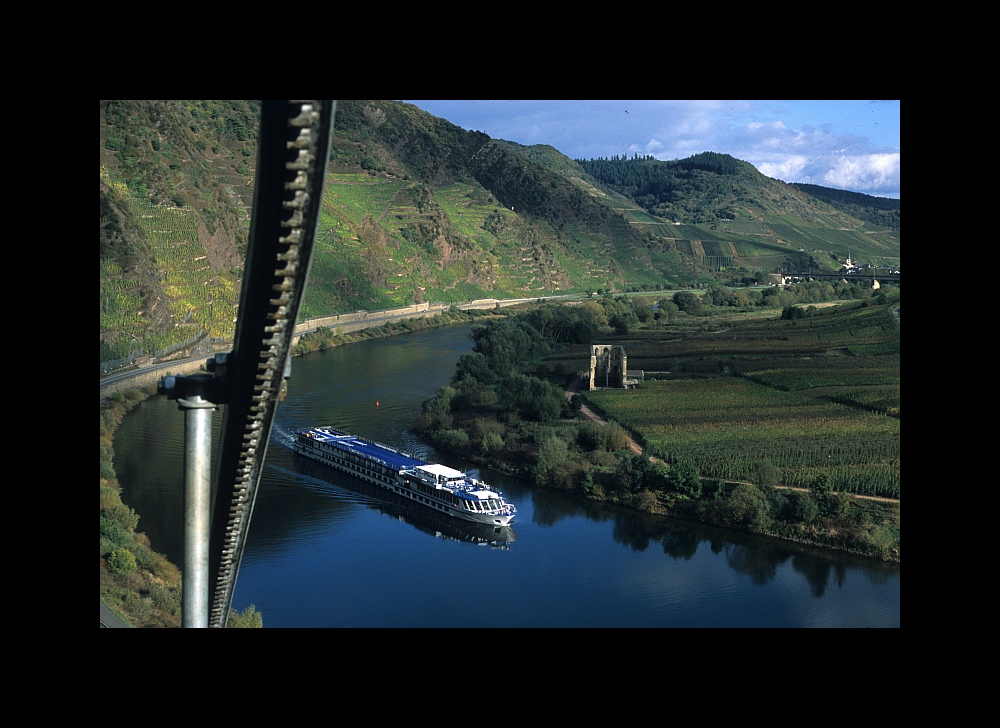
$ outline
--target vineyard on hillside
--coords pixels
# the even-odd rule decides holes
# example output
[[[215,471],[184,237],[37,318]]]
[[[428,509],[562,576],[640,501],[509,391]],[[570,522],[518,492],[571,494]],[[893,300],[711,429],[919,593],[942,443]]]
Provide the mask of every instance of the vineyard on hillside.
[[[822,474],[835,489],[858,494],[900,498],[900,438],[899,329],[886,305],[871,306],[864,302],[834,306],[803,320],[736,320],[707,329],[649,329],[605,342],[625,345],[629,370],[650,372],[638,389],[585,392],[586,401],[639,437],[652,453],[668,461],[692,463],[704,476],[746,481],[763,459],[780,468],[782,484],[806,488]]]

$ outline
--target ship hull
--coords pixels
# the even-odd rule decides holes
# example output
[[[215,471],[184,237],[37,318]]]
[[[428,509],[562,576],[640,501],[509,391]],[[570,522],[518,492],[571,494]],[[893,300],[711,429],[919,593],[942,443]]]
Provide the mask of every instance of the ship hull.
[[[424,507],[436,513],[471,523],[493,526],[508,526],[513,523],[516,513],[514,506],[505,502],[498,492],[485,490],[486,485],[470,479],[463,473],[459,474],[478,487],[450,488],[436,487],[416,476],[426,467],[444,468],[430,465],[419,459],[383,444],[358,438],[330,428],[314,428],[297,434],[294,447],[296,453],[351,475]]]

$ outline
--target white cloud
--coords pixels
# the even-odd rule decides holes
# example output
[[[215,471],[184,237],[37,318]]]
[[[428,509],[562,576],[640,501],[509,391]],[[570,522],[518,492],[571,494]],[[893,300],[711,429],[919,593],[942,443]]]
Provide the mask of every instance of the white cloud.
[[[844,189],[871,191],[883,191],[891,188],[898,191],[900,179],[900,153],[876,153],[858,156],[843,156],[835,160],[823,176],[823,185]]]
[[[767,121],[753,121],[727,129],[724,134],[716,137],[719,146],[737,158],[750,162],[764,175],[787,182],[797,182],[899,198],[899,149],[888,150],[874,146],[866,139],[850,133],[835,133],[826,128],[817,128],[807,125],[792,129],[780,120]]]
[[[801,181],[810,163],[809,157],[798,155],[792,155],[778,160],[771,160],[760,162],[755,165],[760,172],[768,177],[784,181]]]

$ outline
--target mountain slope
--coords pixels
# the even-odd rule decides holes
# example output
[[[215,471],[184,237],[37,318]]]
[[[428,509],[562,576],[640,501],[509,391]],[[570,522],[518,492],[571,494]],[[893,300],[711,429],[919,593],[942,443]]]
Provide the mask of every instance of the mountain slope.
[[[724,155],[703,155],[674,163],[619,159],[604,168],[643,169],[648,179],[641,185],[616,181],[586,162],[570,160],[548,145],[526,147],[462,129],[406,103],[387,101],[339,101],[327,185],[309,285],[300,315],[306,318],[362,308],[370,310],[424,301],[458,301],[486,297],[519,297],[602,290],[674,288],[734,280],[762,271],[810,265],[835,269],[844,257],[899,265],[898,207],[894,232],[844,213],[834,195],[825,196],[763,177],[749,165]],[[246,101],[101,101],[101,361],[124,357],[133,351],[160,352],[203,339],[232,337],[252,200],[259,103]],[[671,172],[673,186],[655,185]]]
[[[149,356],[200,338],[232,336],[252,202],[252,167],[255,162],[259,101],[139,101],[101,101],[100,128],[101,280],[101,362],[145,352]]]
[[[859,193],[822,187],[817,185],[798,183],[792,183],[791,186],[818,200],[825,202],[835,208],[868,223],[898,231],[900,226],[900,200],[875,197]]]
[[[727,155],[707,152],[682,160],[662,161],[649,157],[579,160],[580,166],[599,182],[625,196],[655,219],[670,221],[684,230],[680,237],[701,238],[702,245],[709,240],[713,254],[725,259],[731,253],[730,265],[769,266],[763,259],[751,264],[750,260],[783,254],[791,268],[832,268],[850,253],[879,265],[898,264],[899,249],[898,200],[878,204],[878,198],[808,185],[789,185],[762,175],[752,165]],[[894,214],[871,214],[874,209],[894,210]],[[686,226],[698,226],[700,233]]]

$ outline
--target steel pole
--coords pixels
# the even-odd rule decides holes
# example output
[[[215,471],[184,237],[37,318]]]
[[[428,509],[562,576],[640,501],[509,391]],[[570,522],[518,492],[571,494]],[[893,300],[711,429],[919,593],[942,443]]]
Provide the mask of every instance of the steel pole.
[[[211,415],[216,406],[199,395],[177,400],[180,408],[185,412],[185,453],[184,460],[185,482],[184,513],[184,567],[182,579],[182,627],[187,628],[207,628],[209,619],[209,559],[211,496]]]

